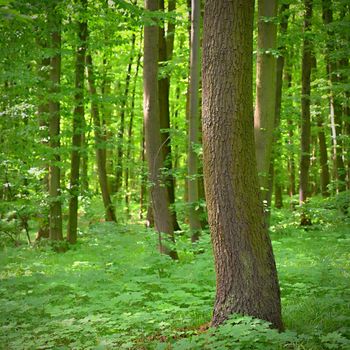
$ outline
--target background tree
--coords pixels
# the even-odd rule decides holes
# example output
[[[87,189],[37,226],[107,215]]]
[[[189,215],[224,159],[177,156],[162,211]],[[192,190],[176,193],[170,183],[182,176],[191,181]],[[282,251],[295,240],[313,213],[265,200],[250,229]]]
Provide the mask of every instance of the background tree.
[[[49,27],[52,31],[51,34],[51,43],[53,51],[53,55],[51,58],[51,64],[50,79],[52,85],[50,91],[49,109],[50,117],[49,127],[50,147],[52,148],[53,158],[50,162],[49,169],[49,178],[50,212],[49,220],[50,226],[50,239],[55,240],[63,240],[62,227],[62,207],[61,205],[60,166],[60,105],[59,94],[60,90],[61,68],[61,18],[56,2],[53,2],[49,8],[49,13],[48,17],[49,23]]]
[[[192,241],[196,241],[198,239],[201,229],[201,225],[198,208],[199,195],[198,172],[198,157],[196,152],[196,148],[198,144],[199,120],[199,90],[200,68],[200,0],[192,0],[191,23],[191,48],[190,61],[189,114],[188,150],[188,181],[189,223],[192,234]]]
[[[78,6],[78,16],[81,16],[78,20],[78,41],[76,51],[75,76],[75,87],[76,91],[74,96],[75,102],[75,106],[73,116],[73,131],[72,142],[71,161],[70,184],[70,195],[69,210],[68,223],[67,238],[70,243],[76,243],[77,237],[78,205],[78,198],[80,190],[79,174],[81,155],[81,149],[85,123],[84,118],[84,81],[85,59],[87,35],[87,22],[84,17],[86,12],[87,4],[87,0],[81,0],[77,2]]]
[[[265,201],[267,200],[269,177],[269,172],[272,150],[273,133],[275,118],[276,94],[276,60],[275,56],[276,46],[277,31],[275,22],[277,14],[277,2],[273,0],[258,0],[258,42],[256,82],[256,98],[254,118],[255,140],[256,148],[257,166],[259,177],[259,183],[262,190],[262,196]]]
[[[302,85],[301,108],[301,145],[300,168],[300,174],[299,197],[300,204],[304,203],[309,194],[309,178],[310,156],[311,129],[310,110],[310,86],[312,62],[312,41],[310,36],[312,13],[312,0],[305,0],[304,3],[305,8],[304,17],[304,33],[302,55]]]
[[[158,42],[159,38],[158,27],[153,17],[152,22],[144,25],[144,60],[143,71],[144,93],[144,113],[145,135],[147,161],[149,169],[150,191],[156,229],[159,233],[160,248],[161,252],[168,254],[176,260],[177,252],[167,247],[162,235],[165,234],[171,242],[174,242],[174,230],[173,223],[169,207],[168,191],[162,183],[162,178],[161,169],[163,166],[163,156],[160,131],[159,106],[158,103]],[[158,0],[145,0],[145,9],[151,11],[156,11],[158,8]]]

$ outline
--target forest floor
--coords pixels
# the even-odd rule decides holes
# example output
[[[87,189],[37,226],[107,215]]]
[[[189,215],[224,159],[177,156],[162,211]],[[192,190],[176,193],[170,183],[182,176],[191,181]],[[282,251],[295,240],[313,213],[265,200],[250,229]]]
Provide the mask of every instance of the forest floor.
[[[266,323],[247,317],[235,316],[225,325],[216,330],[208,328],[214,300],[215,280],[209,233],[205,231],[199,243],[194,246],[190,243],[186,232],[179,236],[177,244],[180,260],[175,262],[157,252],[157,235],[140,224],[117,225],[99,222],[82,225],[78,244],[64,253],[57,253],[46,241],[31,247],[24,244],[18,247],[4,246],[0,254],[0,349],[158,349],[350,349],[350,220],[329,201],[318,201],[307,208],[314,224],[305,229],[298,225],[300,212],[287,209],[275,210],[272,216],[271,233],[278,269],[282,295],[283,317],[287,331],[280,334],[269,328]]]

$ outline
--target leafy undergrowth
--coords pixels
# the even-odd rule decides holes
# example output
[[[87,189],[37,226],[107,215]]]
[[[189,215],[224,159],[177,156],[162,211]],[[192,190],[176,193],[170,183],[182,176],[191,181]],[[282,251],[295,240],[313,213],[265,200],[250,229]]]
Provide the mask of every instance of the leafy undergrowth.
[[[215,280],[209,234],[205,233],[197,245],[192,246],[185,233],[178,238],[177,247],[181,261],[175,262],[157,252],[158,236],[140,225],[115,225],[107,223],[93,223],[82,233],[78,244],[64,253],[56,253],[49,244],[44,242],[34,247],[5,247],[1,253],[0,288],[0,349],[176,349],[350,349],[350,255],[349,251],[350,239],[349,220],[333,206],[324,201],[310,205],[308,210],[315,223],[306,230],[298,226],[298,213],[284,209],[273,213],[271,231],[281,285],[284,321],[287,331],[280,334],[269,328],[268,323],[235,314],[225,325],[216,329],[208,328],[214,298]]]

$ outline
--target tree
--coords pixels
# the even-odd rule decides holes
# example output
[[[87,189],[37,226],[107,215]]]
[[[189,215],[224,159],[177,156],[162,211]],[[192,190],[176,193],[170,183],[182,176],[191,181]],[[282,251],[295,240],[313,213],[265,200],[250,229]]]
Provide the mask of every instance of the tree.
[[[330,83],[330,109],[332,133],[334,167],[336,184],[338,191],[344,191],[346,188],[346,173],[343,159],[342,142],[342,107],[338,94],[334,91],[337,84],[341,80],[338,70],[340,68],[336,61],[330,56],[334,55],[335,48],[335,37],[331,26],[333,21],[332,1],[328,0],[322,0],[322,14],[323,22],[327,27],[327,34],[328,36],[326,46],[326,58],[327,72]]]
[[[170,127],[169,92],[170,94],[170,78],[169,74],[166,70],[166,65],[171,59],[173,52],[172,52],[174,37],[175,25],[169,21],[168,26],[168,32],[165,31],[164,24],[159,28],[159,52],[158,59],[160,64],[160,68],[165,68],[165,70],[160,76],[158,80],[158,92],[161,134],[162,150],[164,157],[164,165],[168,172],[166,179],[166,184],[168,192],[169,201],[172,208],[171,213],[175,232],[181,229],[178,223],[176,212],[174,208],[175,198],[175,179],[172,173],[173,163],[170,136],[171,136],[169,131]],[[171,11],[175,10],[176,0],[170,0],[168,3],[169,10]],[[159,0],[159,9],[164,12],[164,0]]]
[[[259,188],[254,145],[252,95],[252,40],[254,5],[254,0],[207,0],[205,4],[204,20],[203,61],[202,75],[203,83],[203,114],[202,125],[203,131],[204,173],[209,222],[212,238],[217,282],[215,303],[212,324],[218,326],[233,313],[242,313],[270,321],[274,327],[282,329],[280,294],[275,263],[271,244],[264,221],[263,207],[259,197]]]
[[[49,128],[50,146],[52,149],[53,157],[50,161],[49,168],[49,192],[50,200],[49,229],[49,235],[51,240],[63,240],[62,227],[62,215],[60,179],[60,102],[58,96],[60,89],[61,65],[61,18],[56,6],[56,2],[53,2],[49,8],[49,13],[48,17],[49,23],[49,28],[52,28],[51,35],[51,41],[53,52],[50,63],[51,67],[50,76],[51,84],[49,106]]]
[[[304,203],[309,194],[309,178],[310,156],[311,129],[310,110],[310,99],[311,87],[310,83],[311,79],[312,57],[312,42],[310,37],[312,13],[312,0],[304,0],[305,11],[304,14],[304,34],[302,54],[302,85],[301,108],[301,145],[300,168],[300,175],[299,198],[300,204]]]
[[[276,25],[273,20],[277,15],[277,0],[258,0],[258,14],[259,18],[258,25],[258,47],[257,62],[256,85],[256,101],[254,119],[256,153],[260,187],[262,190],[263,199],[267,200],[267,195],[269,179],[268,177],[272,151],[272,144],[275,119],[276,93],[276,60],[275,56],[277,32]]]
[[[97,93],[95,83],[95,79],[91,54],[88,54],[86,58],[86,62],[88,70],[88,77],[89,87],[91,98],[91,112],[94,125],[95,143],[96,162],[97,166],[99,180],[105,212],[105,217],[106,221],[112,221],[116,222],[115,211],[111,200],[109,191],[108,186],[106,164],[106,153],[104,147],[104,141],[103,125],[101,125],[100,118],[99,108],[97,100]]]
[[[199,196],[198,173],[198,161],[196,151],[196,145],[198,144],[199,116],[199,90],[200,68],[200,0],[192,0],[191,23],[191,42],[190,65],[190,76],[189,99],[189,121],[188,144],[188,181],[189,223],[192,237],[192,241],[196,241],[199,237],[201,229],[201,224],[199,216],[199,212],[196,208],[198,205]]]
[[[144,97],[143,101],[146,151],[149,171],[150,191],[156,230],[158,231],[160,239],[160,250],[175,259],[177,258],[177,252],[169,248],[164,244],[162,234],[165,233],[170,241],[174,243],[174,230],[172,218],[169,208],[169,201],[167,188],[163,184],[161,170],[164,163],[161,140],[158,98],[158,52],[159,28],[152,17],[152,23],[145,24],[144,29],[144,54],[143,75]],[[158,10],[158,0],[145,0],[145,9],[149,11],[154,11]]]
[[[72,140],[71,163],[70,186],[70,194],[69,209],[67,240],[71,243],[76,243],[77,237],[78,205],[78,197],[80,189],[79,178],[79,173],[81,153],[82,137],[84,130],[85,121],[84,120],[84,79],[85,61],[87,32],[87,22],[84,18],[87,5],[87,0],[81,0],[77,3],[80,6],[78,15],[82,16],[78,20],[78,42],[76,50],[75,77],[75,87],[76,91],[74,96],[75,104],[73,116],[73,133]]]

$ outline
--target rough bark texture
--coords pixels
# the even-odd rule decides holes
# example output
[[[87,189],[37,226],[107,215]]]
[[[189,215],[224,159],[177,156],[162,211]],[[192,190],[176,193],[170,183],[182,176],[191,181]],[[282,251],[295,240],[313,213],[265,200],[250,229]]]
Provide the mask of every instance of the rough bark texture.
[[[277,16],[277,0],[258,0],[258,14],[259,18],[258,25],[258,49],[257,62],[256,85],[256,101],[254,117],[255,142],[257,162],[257,166],[259,177],[259,182],[263,197],[266,201],[268,186],[268,179],[272,148],[273,133],[275,120],[276,84],[276,59],[272,51],[276,49],[277,28],[274,21],[266,21],[266,18],[273,18]]]
[[[49,128],[50,146],[53,152],[53,159],[51,159],[49,167],[49,188],[50,204],[49,227],[49,235],[51,240],[63,240],[62,227],[62,211],[60,195],[61,194],[60,183],[60,156],[59,152],[60,146],[60,103],[56,96],[60,90],[61,60],[61,19],[53,7],[49,16],[50,27],[52,30],[51,36],[52,46],[54,52],[51,58],[51,65],[50,78],[51,82],[49,108]]]
[[[154,25],[145,25],[144,30],[144,59],[143,72],[144,94],[144,99],[143,103],[144,113],[146,152],[149,170],[149,179],[151,183],[150,190],[156,230],[159,232],[160,240],[160,248],[161,252],[168,254],[173,258],[177,258],[176,252],[166,247],[163,234],[164,232],[170,241],[174,242],[174,229],[171,214],[169,208],[169,203],[168,192],[166,188],[162,183],[162,177],[160,172],[163,165],[163,156],[160,131],[159,109],[158,102],[158,40],[159,36],[158,27],[155,23]],[[145,0],[145,9],[151,11],[156,11],[158,8],[158,0]]]
[[[79,175],[80,162],[81,156],[82,136],[84,132],[84,78],[85,60],[87,31],[87,22],[81,19],[78,23],[78,45],[76,49],[75,78],[75,88],[76,90],[74,98],[75,102],[75,106],[73,116],[73,131],[72,142],[71,161],[70,184],[70,193],[69,210],[68,223],[67,238],[70,243],[74,244],[77,240],[78,208],[78,198],[80,190]],[[81,11],[86,11],[87,0],[80,0]]]
[[[310,157],[311,128],[310,111],[310,94],[311,90],[310,86],[312,62],[312,44],[309,35],[311,29],[312,7],[312,0],[304,0],[305,11],[304,18],[304,34],[302,54],[302,86],[301,109],[301,145],[300,168],[299,199],[300,204],[304,203],[309,194],[309,179]]]
[[[254,0],[207,0],[205,5],[203,51],[203,123],[204,171],[209,221],[212,238],[217,279],[216,286],[216,297],[212,322],[214,326],[219,325],[233,313],[247,314],[270,321],[274,327],[282,329],[280,294],[275,263],[270,240],[265,226],[262,203],[259,199],[259,188],[254,147],[252,93],[252,40],[254,5]]]
[[[97,93],[96,89],[92,58],[89,53],[86,58],[86,61],[88,69],[88,77],[89,87],[91,98],[91,112],[93,120],[94,127],[95,141],[95,146],[96,160],[98,172],[99,182],[102,195],[103,202],[105,210],[105,217],[106,221],[112,221],[116,222],[115,210],[112,203],[109,192],[108,185],[106,163],[106,153],[103,145],[105,140],[103,129],[103,125],[101,125],[99,107],[97,101]]]
[[[158,89],[159,109],[161,134],[162,150],[164,158],[164,164],[167,171],[166,184],[168,192],[169,201],[172,208],[171,214],[175,231],[179,231],[181,229],[178,223],[176,212],[174,208],[175,200],[175,179],[172,173],[173,164],[170,135],[169,130],[171,126],[170,123],[169,97],[170,89],[170,77],[166,74],[160,77],[158,81]],[[173,47],[174,35],[167,37],[163,26],[159,28],[159,52],[158,59],[161,66],[166,64],[166,62],[170,60],[172,56],[172,51],[169,49]],[[160,10],[164,11],[164,0],[159,0]],[[174,24],[172,24],[172,30],[175,30]],[[175,2],[171,5],[175,6]]]
[[[192,241],[198,240],[201,229],[201,225],[198,208],[199,193],[198,192],[198,158],[194,148],[198,144],[199,118],[199,90],[200,68],[200,0],[192,0],[191,23],[191,40],[190,63],[189,112],[188,152],[188,193],[189,211],[188,215]]]

